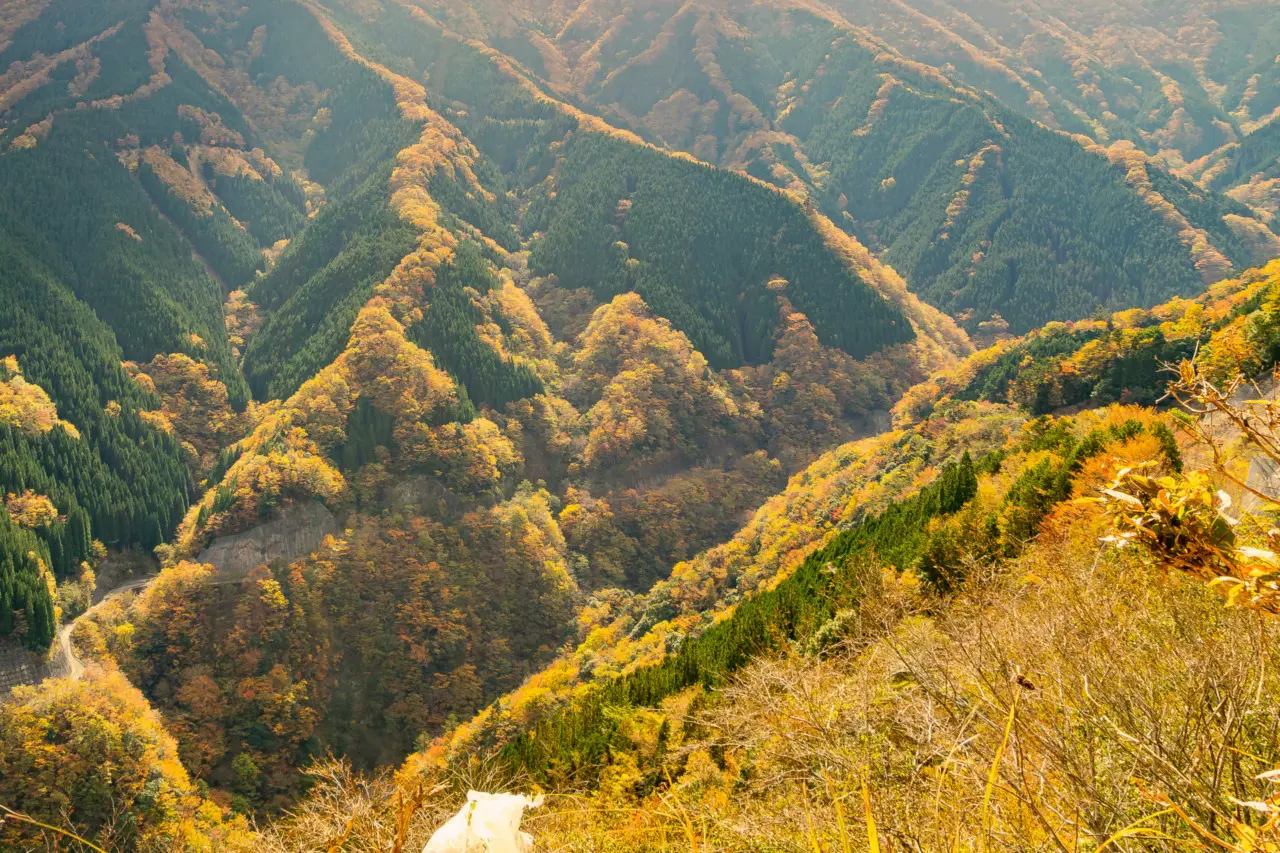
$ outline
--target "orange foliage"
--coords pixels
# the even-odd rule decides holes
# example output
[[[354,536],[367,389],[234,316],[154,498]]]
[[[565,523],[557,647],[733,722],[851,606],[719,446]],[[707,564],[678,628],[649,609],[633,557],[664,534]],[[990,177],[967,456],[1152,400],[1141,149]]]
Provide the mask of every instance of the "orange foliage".
[[[227,769],[247,760],[260,771],[251,796],[273,804],[298,791],[303,764],[316,742],[327,743],[336,730],[319,726],[323,714],[340,722],[351,739],[335,744],[366,760],[391,761],[408,751],[419,733],[437,733],[452,714],[468,714],[491,698],[518,685],[530,665],[547,661],[572,630],[577,586],[569,570],[567,545],[554,516],[551,494],[525,486],[497,505],[464,513],[450,526],[426,516],[353,516],[344,539],[330,540],[311,557],[290,566],[255,570],[244,583],[219,585],[213,568],[185,562],[166,570],[131,607],[94,611],[98,637],[112,637],[128,625],[129,642],[108,641],[120,665],[134,678],[150,686],[180,741],[182,757],[202,778],[227,779]],[[265,751],[244,735],[245,721],[266,727],[277,748]]]
[[[158,146],[151,146],[145,149],[130,148],[119,152],[117,156],[126,167],[135,172],[144,162],[168,189],[181,198],[198,214],[208,215],[219,203],[203,182],[194,175],[191,170],[174,160],[169,151]]]
[[[19,687],[10,702],[0,705],[0,800],[8,807],[108,844],[129,843],[131,849],[161,849],[169,851],[252,850],[252,835],[243,818],[230,819],[197,791],[178,759],[176,744],[139,692],[120,673],[90,672],[82,681],[50,680],[38,688]],[[43,849],[46,833],[18,821],[0,823],[0,847],[7,849]],[[109,788],[104,788],[104,774],[109,774]]]
[[[1247,315],[1228,320],[1240,307],[1271,290],[1280,279],[1280,262],[1274,262],[1236,278],[1219,280],[1194,299],[1176,298],[1148,310],[1130,309],[1113,314],[1108,321],[1083,320],[1072,323],[1051,323],[1020,338],[1005,339],[972,355],[949,370],[942,371],[908,391],[894,408],[895,425],[903,426],[919,422],[938,406],[963,391],[979,374],[1021,343],[1064,332],[1115,329],[1114,333],[1086,343],[1057,361],[1060,376],[1094,377],[1117,360],[1132,352],[1142,330],[1156,327],[1167,341],[1198,340],[1221,323],[1202,350],[1201,360],[1210,376],[1226,376],[1238,369],[1257,372],[1264,356],[1251,339],[1252,322]],[[1013,388],[1014,399],[1027,399],[1036,392],[1029,384],[1020,390]]]
[[[244,146],[243,136],[237,132],[226,127],[217,113],[207,111],[201,108],[189,105],[181,105],[178,109],[179,116],[195,123],[200,127],[200,142],[205,145],[216,146],[233,146],[237,148]]]

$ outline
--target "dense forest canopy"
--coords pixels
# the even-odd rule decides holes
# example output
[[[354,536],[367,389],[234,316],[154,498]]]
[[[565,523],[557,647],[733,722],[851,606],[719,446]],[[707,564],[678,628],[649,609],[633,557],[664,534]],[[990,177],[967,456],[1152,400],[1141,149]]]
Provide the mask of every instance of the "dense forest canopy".
[[[835,828],[814,826],[809,796],[834,807],[871,771],[859,752],[768,753],[753,729],[780,721],[751,702],[791,702],[790,685],[877,685],[876,713],[901,713],[861,742],[898,762],[873,771],[903,804],[921,800],[903,767],[939,764],[914,728],[927,714],[898,706],[929,686],[949,752],[970,763],[931,784],[949,790],[1004,759],[982,752],[1008,712],[1000,690],[939,689],[932,678],[984,684],[1011,659],[963,639],[997,600],[1004,619],[1022,618],[1019,583],[1068,599],[1082,583],[1150,640],[1195,656],[1159,625],[1197,625],[1216,638],[1236,622],[1192,618],[1206,606],[1171,589],[1138,596],[1153,616],[1135,623],[1121,605],[1139,558],[1092,551],[1115,513],[1087,501],[1123,462],[1151,496],[1198,488],[1196,506],[1217,507],[1176,418],[1159,412],[1172,364],[1196,356],[1205,383],[1260,376],[1280,359],[1280,160],[1280,33],[1270,8],[1180,0],[1161,16],[1138,4],[863,2],[363,0],[11,0],[0,16],[0,685],[66,675],[0,697],[0,804],[31,819],[0,819],[0,847],[46,844],[66,830],[112,851],[329,849],[338,837],[375,849],[407,850],[458,788],[531,784],[580,795],[584,826],[566,829],[562,800],[545,831],[582,849],[644,848],[668,801],[716,819],[685,826],[693,846],[835,848]],[[1195,729],[1227,751],[1271,762],[1258,709],[1274,697],[1266,627],[1230,677],[1253,685],[1242,725]],[[1059,842],[1099,809],[1096,790],[1059,797],[1034,831]],[[1245,770],[1201,786],[1188,815],[1223,814],[1262,783]],[[1110,832],[1139,817],[1134,785],[1095,762],[1113,794]],[[1165,780],[1174,777],[1132,752],[1151,733],[1130,719],[1131,739],[1090,741]],[[877,670],[899,648],[950,655],[927,674]],[[986,787],[1010,836],[1009,802],[1039,805],[1014,777]],[[1094,557],[1096,578],[1052,565],[1052,549]],[[972,737],[941,718],[965,703],[984,709]],[[1074,743],[1034,753],[1059,779]],[[1208,701],[1170,674],[1188,709]],[[1065,668],[1071,655],[1040,636],[1041,649]],[[840,710],[840,744],[862,725]],[[640,836],[613,835],[624,811]],[[1219,476],[1245,478],[1242,454]],[[1143,668],[1124,658],[1116,683]],[[771,808],[791,822],[765,830]]]

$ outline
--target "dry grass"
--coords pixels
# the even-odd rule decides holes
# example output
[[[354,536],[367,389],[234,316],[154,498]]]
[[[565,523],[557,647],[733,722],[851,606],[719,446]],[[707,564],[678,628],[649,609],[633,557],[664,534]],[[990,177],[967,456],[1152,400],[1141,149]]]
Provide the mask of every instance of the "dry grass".
[[[1099,544],[1107,523],[1096,505],[1065,504],[1023,555],[999,568],[975,566],[965,589],[947,601],[928,596],[915,584],[867,564],[858,568],[867,594],[855,610],[842,614],[843,640],[820,656],[799,651],[750,665],[708,704],[682,702],[665,707],[674,728],[688,733],[666,757],[667,784],[640,801],[605,783],[596,795],[556,795],[524,821],[541,851],[793,851],[799,853],[1002,851],[1167,851],[1215,848],[1209,838],[1238,838],[1233,820],[1257,827],[1264,818],[1243,804],[1268,798],[1272,783],[1256,778],[1280,762],[1280,622],[1223,606],[1220,595],[1191,579],[1161,577],[1136,556]],[[476,761],[465,779],[447,780],[416,801],[402,793],[413,778],[361,780],[339,765],[328,766],[312,798],[265,835],[265,852],[417,850],[457,806],[463,788],[526,789],[520,781],[494,777],[493,766]]]
[[[535,822],[547,850],[837,850],[979,851],[1181,850],[1200,836],[1190,822],[1221,836],[1232,820],[1261,822],[1236,802],[1264,799],[1269,785],[1255,778],[1278,761],[1280,626],[1245,612],[1223,609],[1220,597],[1195,582],[1159,578],[1135,560],[1098,544],[1102,520],[1090,507],[1067,506],[1051,519],[1039,541],[1010,566],[972,579],[964,593],[946,603],[884,587],[867,602],[843,651],[820,660],[797,655],[754,663],[697,720],[707,735],[672,759],[685,765],[663,798],[636,804],[559,801]],[[865,779],[868,808],[857,801]]]
[[[334,853],[401,853],[420,850],[436,827],[448,819],[459,804],[444,796],[445,786],[431,783],[422,778],[397,780],[390,772],[368,776],[354,772],[347,761],[330,760],[317,764],[309,774],[315,785],[310,794],[295,810],[270,825],[262,834],[255,849],[261,853],[302,853],[307,850]]]

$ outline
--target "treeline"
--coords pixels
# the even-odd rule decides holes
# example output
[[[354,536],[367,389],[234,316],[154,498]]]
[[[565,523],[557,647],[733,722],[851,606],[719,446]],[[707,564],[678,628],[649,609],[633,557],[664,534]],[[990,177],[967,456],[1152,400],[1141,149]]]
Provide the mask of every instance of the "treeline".
[[[777,300],[767,286],[774,277],[785,279],[788,299],[811,318],[821,341],[859,357],[914,337],[902,313],[856,277],[824,245],[799,206],[741,176],[695,164],[597,134],[579,133],[572,138],[557,172],[554,200],[546,197],[525,227],[546,232],[533,246],[530,262],[536,273],[557,275],[563,287],[590,287],[603,302],[628,290],[639,293],[656,314],[670,319],[717,368],[769,361],[778,320]]]
[[[192,480],[178,442],[139,413],[158,410],[161,403],[121,369],[125,359],[146,363],[157,353],[183,352],[208,363],[236,406],[244,406],[249,392],[236,366],[224,328],[221,288],[192,253],[193,246],[231,283],[250,279],[261,262],[255,242],[219,210],[203,218],[173,196],[147,165],[134,178],[116,155],[119,149],[158,145],[177,152],[176,134],[195,142],[204,130],[193,106],[247,140],[250,130],[237,110],[171,53],[165,61],[170,83],[145,97],[119,102],[114,108],[75,110],[76,101],[132,94],[151,76],[144,27],[150,6],[136,2],[110,2],[85,12],[56,1],[39,19],[21,30],[6,55],[37,50],[54,53],[123,21],[120,32],[89,47],[100,73],[83,92],[71,93],[64,73],[78,69],[73,61],[35,92],[26,107],[56,114],[45,136],[9,149],[0,166],[0,357],[15,356],[24,381],[46,391],[58,421],[49,427],[0,418],[0,494],[44,496],[55,517],[26,530],[6,518],[0,557],[0,624],[9,632],[23,624],[23,642],[32,648],[46,648],[53,636],[54,607],[43,572],[68,581],[92,558],[95,538],[112,547],[150,549],[161,543],[186,512]],[[23,127],[10,127],[2,143],[8,147]]]
[[[804,560],[794,573],[769,590],[756,593],[737,604],[732,615],[691,636],[661,662],[596,685],[502,745],[497,754],[510,770],[527,773],[541,784],[592,785],[616,753],[633,749],[618,725],[628,708],[654,707],[663,700],[695,685],[712,691],[749,661],[794,643],[820,654],[825,644],[838,640],[839,612],[857,602],[859,591],[854,570],[859,561],[873,560],[901,571],[916,571],[938,589],[962,582],[967,554],[996,559],[1019,552],[1052,507],[1069,497],[1074,479],[1084,463],[1109,444],[1150,432],[1158,438],[1171,466],[1180,466],[1176,442],[1163,425],[1149,428],[1134,420],[1092,431],[1080,439],[1072,433],[1070,421],[1043,419],[1029,426],[1018,451],[1053,451],[1038,463],[1020,472],[998,506],[990,509],[972,504],[981,474],[999,471],[1006,455],[998,450],[975,462],[966,454],[945,466],[933,484],[842,531]],[[647,781],[651,788],[663,781],[654,774]],[[660,767],[661,755],[654,757],[653,771]]]
[[[11,243],[0,239],[0,255],[6,273],[0,279],[0,351],[16,356],[25,378],[49,392],[61,418],[75,424],[81,437],[74,438],[58,427],[36,438],[10,429],[5,453],[0,456],[0,485],[18,493],[29,487],[52,497],[64,513],[70,508],[63,498],[73,497],[89,511],[96,536],[109,544],[156,543],[155,527],[167,531],[185,509],[188,479],[177,444],[169,436],[142,422],[136,412],[158,408],[158,403],[121,369],[122,354],[113,334],[92,313]]]
[[[286,398],[343,350],[360,307],[416,243],[417,234],[391,210],[389,181],[392,165],[386,164],[369,176],[357,190],[325,205],[283,252],[270,272],[255,282],[248,292],[267,318],[260,329],[248,340],[243,369],[257,399]]]
[[[0,240],[0,352],[16,356],[25,380],[47,391],[61,419],[75,425],[77,437],[59,425],[40,433],[0,419],[0,497],[32,491],[50,498],[65,521],[44,531],[41,551],[45,565],[62,578],[71,575],[88,556],[91,537],[117,547],[136,546],[149,549],[160,543],[186,511],[190,481],[177,441],[143,421],[137,411],[157,408],[159,404],[121,370],[122,353],[109,328],[10,240]],[[14,571],[22,575],[24,550],[13,554]]]
[[[1220,300],[1208,295],[1209,309],[1194,303],[1159,308],[1151,313],[1127,311],[1101,322],[1045,328],[1007,347],[952,392],[955,399],[1012,403],[1035,415],[1078,404],[1100,405],[1113,402],[1153,405],[1164,397],[1169,378],[1168,367],[1194,357],[1215,377],[1240,372],[1251,378],[1280,361],[1280,280],[1265,271],[1247,273],[1240,282],[1223,282],[1237,289]],[[1162,313],[1170,319],[1157,322]]]
[[[298,184],[286,176],[279,176],[272,179],[258,179],[245,174],[227,175],[215,175],[212,164],[206,163],[204,170],[205,179],[231,215],[245,224],[249,232],[262,247],[270,247],[280,240],[294,236],[305,224],[305,200]]]
[[[330,122],[306,148],[305,163],[312,179],[326,186],[329,198],[338,197],[355,189],[399,151],[416,141],[422,129],[416,124],[401,117],[391,87],[372,71],[343,61],[345,73],[329,98]]]
[[[139,0],[108,0],[83,9],[76,0],[54,0],[44,7],[42,14],[22,26],[14,33],[11,41],[0,54],[0,62],[6,68],[11,62],[28,59],[35,52],[52,55],[84,42],[123,20],[136,19],[140,12],[145,17],[146,3]]]
[[[415,343],[431,351],[438,365],[449,371],[466,388],[470,399],[500,410],[509,402],[538,394],[543,390],[542,382],[530,367],[503,358],[477,334],[476,326],[486,319],[467,291],[472,290],[482,295],[500,285],[476,242],[468,240],[460,245],[453,260],[438,269],[436,285],[428,293],[429,304],[421,321],[410,328],[409,335]]]
[[[872,41],[804,11],[788,15],[784,27],[775,10],[732,10],[713,17],[674,6],[647,17],[620,15],[610,39],[629,46],[604,57],[581,84],[580,95],[650,139],[744,171],[781,188],[806,190],[822,210],[900,272],[916,294],[948,313],[963,316],[970,331],[999,313],[1017,335],[1053,320],[1079,320],[1103,306],[1110,310],[1153,304],[1202,289],[1203,240],[1185,246],[1165,200],[1239,270],[1254,260],[1223,216],[1257,217],[1230,199],[1175,178],[1152,162],[1145,167],[1151,186],[1130,186],[1126,167],[1082,146],[1073,134],[1094,136],[1097,121],[1113,129],[1110,139],[1148,140],[1176,134],[1181,139],[1156,146],[1181,148],[1188,163],[1230,141],[1232,122],[1193,76],[1171,67],[1162,70],[1090,66],[1089,77],[1118,114],[1098,115],[1096,102],[1084,105],[1096,122],[1082,121],[1078,107],[1067,108],[1062,91],[1079,89],[1071,63],[1041,63],[1033,112],[1051,106],[1057,121],[1054,131],[1025,116],[1028,92],[1010,83],[997,64],[957,55],[949,75],[968,81],[974,89],[962,89],[920,64],[890,58]],[[1242,163],[1275,161],[1262,129],[1241,141]],[[1262,116],[1270,109],[1268,70],[1260,69],[1258,101],[1248,106]],[[1165,74],[1176,75],[1182,103],[1176,108],[1161,91]],[[728,32],[727,21],[739,36],[712,38],[710,32]],[[1262,167],[1242,167],[1245,178]]]
[[[1097,405],[1120,401],[1150,406],[1164,396],[1165,365],[1178,363],[1194,354],[1201,340],[1196,338],[1169,340],[1159,327],[1151,327],[1129,335],[1118,329],[1109,332],[1057,330],[1037,336],[1026,344],[1012,348],[978,376],[960,393],[958,399],[1014,403],[1037,416],[1059,408],[1085,403]],[[1090,342],[1099,350],[1111,349],[1113,354],[1094,371],[1084,372],[1063,369],[1063,364]]]
[[[243,369],[257,397],[286,397],[342,351],[359,308],[417,242],[417,233],[391,209],[389,182],[395,154],[416,140],[421,128],[400,118],[388,87],[382,80],[355,75],[339,86],[330,126],[308,147],[307,162],[313,176],[334,180],[329,202],[290,243],[271,271],[252,286],[249,296],[267,313],[267,320],[248,345]],[[486,293],[494,279],[476,243],[440,271],[436,287],[427,294],[432,306],[413,333],[463,382],[474,399],[499,405],[537,392],[542,385],[530,371],[505,362],[477,337],[474,326],[479,314],[463,291],[468,286]],[[465,231],[470,225],[509,250],[520,246],[511,206],[504,189],[489,200],[442,169],[430,180],[430,195],[441,208],[443,224]],[[502,176],[482,163],[477,167],[500,186]]]
[[[54,604],[42,570],[50,561],[49,551],[44,541],[32,531],[24,529],[12,521],[6,511],[0,506],[0,638],[8,637],[18,632],[24,645],[34,651],[48,648],[56,632]]]
[[[525,733],[515,735],[498,753],[503,761],[545,784],[558,775],[558,781],[589,782],[609,759],[618,728],[610,723],[609,708],[650,706],[689,687],[700,684],[712,688],[754,658],[819,627],[833,616],[837,605],[853,600],[858,592],[851,585],[848,563],[851,558],[873,553],[876,545],[889,546],[900,559],[914,549],[891,538],[907,531],[917,546],[928,520],[939,514],[957,511],[976,491],[976,471],[968,456],[948,466],[936,482],[910,498],[837,535],[831,542],[810,554],[796,571],[773,589],[750,596],[738,604],[732,616],[683,641],[677,651],[658,664],[644,667],[627,676],[599,685],[561,711],[552,713]]]
[[[912,338],[912,330],[902,314],[856,277],[825,247],[798,205],[731,172],[710,169],[600,134],[578,133],[557,147],[576,123],[501,74],[490,58],[398,8],[371,21],[347,15],[342,21],[361,51],[398,71],[428,82],[432,104],[469,136],[482,153],[475,170],[483,185],[497,197],[495,215],[469,206],[477,197],[465,187],[431,185],[432,196],[450,212],[509,249],[511,215],[505,199],[507,185],[527,189],[530,204],[519,221],[523,235],[546,232],[534,245],[530,263],[536,273],[555,273],[564,287],[590,287],[603,302],[622,292],[637,291],[656,314],[670,319],[717,368],[769,361],[778,320],[776,296],[765,286],[774,277],[788,280],[787,295],[795,306],[812,318],[822,341],[859,357]]]
[[[334,50],[312,15],[299,7],[285,9],[283,4],[267,4],[273,23],[268,24],[268,40],[277,52],[254,61],[255,74],[280,74],[301,84],[313,70],[318,84],[332,86],[327,123],[305,149],[305,163],[311,177],[326,186],[327,204],[297,233],[269,273],[254,283],[249,295],[267,317],[262,327],[249,341],[242,368],[257,398],[286,398],[343,350],[359,309],[417,242],[417,233],[390,208],[390,177],[396,154],[419,138],[420,126],[401,117],[390,86],[371,71],[349,62]],[[312,56],[302,57],[292,35],[284,39],[276,16],[297,26],[300,43],[315,42]],[[333,64],[316,69],[317,57],[333,59]],[[297,62],[279,64],[292,55]]]

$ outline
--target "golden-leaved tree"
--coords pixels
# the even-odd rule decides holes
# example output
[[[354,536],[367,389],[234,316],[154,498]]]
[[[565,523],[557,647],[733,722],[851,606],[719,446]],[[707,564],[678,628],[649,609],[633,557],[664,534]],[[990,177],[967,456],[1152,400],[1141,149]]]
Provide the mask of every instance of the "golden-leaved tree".
[[[69,842],[64,835],[37,824],[56,825],[109,850],[177,851],[252,851],[252,836],[243,818],[228,819],[221,808],[201,795],[178,759],[178,748],[144,698],[121,674],[92,671],[80,681],[50,680],[38,688],[18,688],[13,701],[0,705],[0,804],[26,817],[0,820],[0,847],[7,849],[88,849]]]

